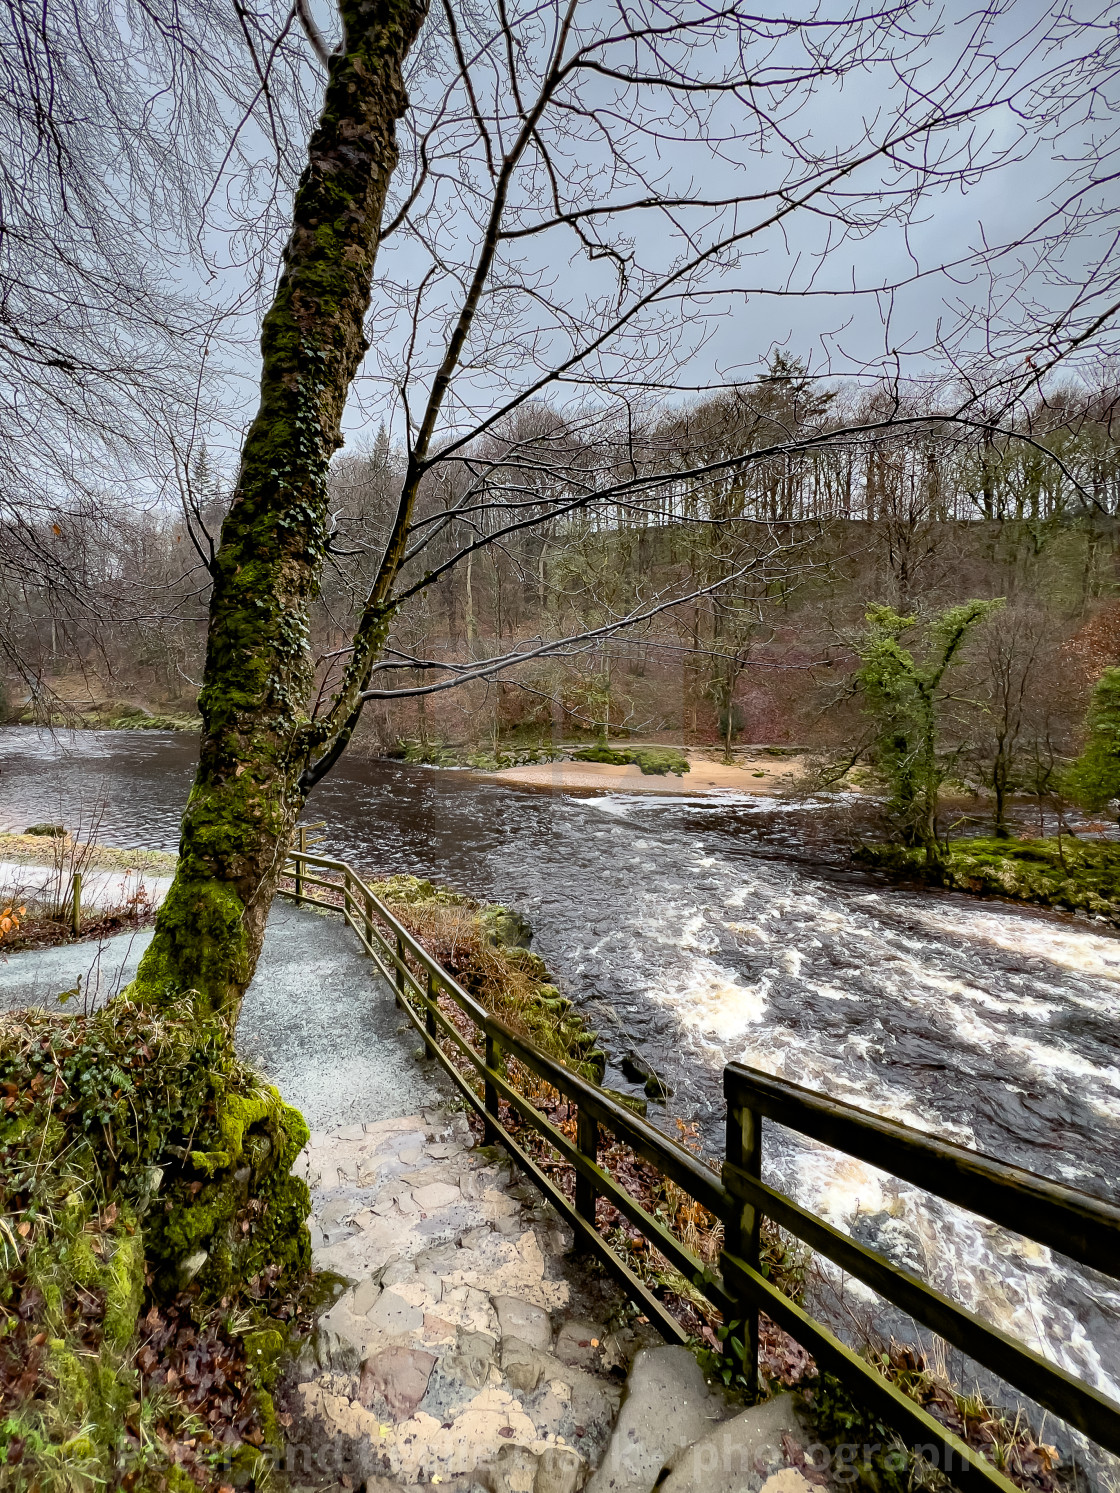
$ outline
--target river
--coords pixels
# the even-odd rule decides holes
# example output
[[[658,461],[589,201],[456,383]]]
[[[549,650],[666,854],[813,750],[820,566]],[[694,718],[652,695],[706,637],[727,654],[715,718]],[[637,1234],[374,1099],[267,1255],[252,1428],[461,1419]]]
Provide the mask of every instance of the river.
[[[322,849],[380,874],[407,870],[516,907],[534,923],[536,947],[613,1055],[606,1082],[628,1088],[615,1060],[631,1047],[654,1065],[675,1091],[661,1122],[695,1118],[713,1148],[722,1138],[721,1069],[734,1058],[1117,1201],[1120,1126],[1120,938],[1104,925],[954,894],[896,887],[849,865],[842,845],[862,810],[857,803],[787,805],[766,799],[556,794],[512,787],[472,774],[352,759],[317,788],[305,818],[327,822]],[[773,1176],[804,1203],[1120,1399],[1120,1289],[1112,1283],[831,1151],[777,1134],[766,1156]],[[197,748],[194,737],[152,732],[47,733],[12,727],[0,733],[0,825],[18,830],[37,820],[94,823],[105,843],[173,849]]]

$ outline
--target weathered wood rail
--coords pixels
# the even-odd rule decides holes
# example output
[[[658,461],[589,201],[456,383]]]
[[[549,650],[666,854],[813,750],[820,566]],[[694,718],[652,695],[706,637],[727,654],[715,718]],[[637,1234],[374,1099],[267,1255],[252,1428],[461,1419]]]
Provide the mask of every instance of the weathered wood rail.
[[[668,1341],[687,1341],[683,1327],[602,1236],[595,1224],[595,1199],[605,1196],[730,1322],[743,1323],[745,1370],[752,1380],[757,1374],[758,1314],[763,1311],[841,1379],[852,1396],[897,1430],[907,1443],[930,1449],[955,1483],[1011,1492],[1014,1486],[995,1466],[957,1437],[767,1279],[760,1262],[761,1218],[769,1218],[958,1349],[1101,1446],[1120,1455],[1120,1405],[766,1184],[762,1179],[763,1122],[769,1120],[853,1156],[1111,1277],[1120,1278],[1120,1208],[1071,1188],[739,1064],[724,1069],[728,1141],[721,1175],[599,1088],[540,1050],[490,1013],[432,958],[345,861],[306,853],[306,836],[287,862],[292,886],[280,894],[341,911],[435,1057],[482,1119],[487,1140],[501,1143],[573,1229],[578,1246],[594,1252]],[[726,1233],[718,1272],[697,1257],[597,1162],[604,1131],[619,1140],[722,1222]],[[574,1143],[507,1080],[503,1054],[513,1057],[577,1108],[577,1129]],[[575,1171],[575,1200],[570,1199],[502,1122],[501,1100]],[[468,1018],[469,1040],[438,1005],[442,993]]]

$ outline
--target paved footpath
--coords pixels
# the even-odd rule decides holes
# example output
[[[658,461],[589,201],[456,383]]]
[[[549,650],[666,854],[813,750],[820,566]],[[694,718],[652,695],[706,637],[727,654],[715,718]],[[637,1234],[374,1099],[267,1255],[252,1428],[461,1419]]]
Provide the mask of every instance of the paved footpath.
[[[337,1294],[279,1396],[289,1439],[287,1472],[293,1483],[383,1490],[438,1486],[459,1493],[671,1493],[809,1493],[809,1484],[797,1468],[803,1436],[792,1395],[743,1413],[710,1391],[690,1351],[663,1345],[652,1328],[633,1323],[613,1285],[571,1253],[572,1237],[548,1204],[493,1149],[475,1147],[464,1114],[433,1108],[313,1135],[297,1166],[312,1188],[314,1264],[338,1275]]]
[[[652,1328],[634,1322],[616,1288],[571,1251],[571,1235],[540,1195],[496,1151],[478,1148],[436,1065],[418,1059],[419,1041],[353,936],[337,917],[277,902],[271,914],[262,957],[238,1024],[238,1046],[305,1116],[314,1133],[296,1165],[311,1186],[314,1264],[337,1277],[333,1300],[277,1397],[288,1441],[288,1487],[376,1492],[419,1487],[454,1493],[778,1493],[808,1493],[795,1400],[786,1395],[743,1413],[710,1392],[690,1352],[662,1345]],[[83,995],[106,1000],[131,978],[151,930],[103,941],[10,955],[0,962],[0,1010],[47,1004],[82,978]]]
[[[398,1032],[404,1018],[355,937],[336,917],[277,900],[271,912],[260,962],[244,1003],[237,1030],[237,1048],[269,1078],[315,1129],[409,1113],[445,1095],[444,1085],[411,1058],[415,1045]],[[87,1000],[99,1005],[127,985],[152,937],[151,927],[106,938],[0,956],[0,1011],[38,1005],[56,1009],[59,992],[81,990],[65,1009],[80,1011]]]

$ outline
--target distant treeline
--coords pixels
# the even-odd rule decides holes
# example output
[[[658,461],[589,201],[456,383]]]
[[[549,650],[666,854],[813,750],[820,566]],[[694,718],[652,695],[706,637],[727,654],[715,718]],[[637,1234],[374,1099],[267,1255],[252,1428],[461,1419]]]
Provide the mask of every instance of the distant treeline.
[[[780,355],[762,380],[674,409],[607,423],[594,409],[562,412],[540,402],[435,469],[425,487],[406,576],[437,576],[397,613],[381,679],[387,690],[419,688],[438,676],[426,663],[491,658],[557,635],[576,640],[562,653],[466,689],[373,702],[362,727],[367,739],[387,746],[401,737],[483,741],[515,731],[528,736],[629,731],[701,741],[833,742],[858,733],[858,708],[845,692],[866,610],[874,602],[917,613],[973,597],[1006,597],[1001,626],[1038,639],[1029,675],[1047,704],[1045,732],[1057,752],[1072,747],[1090,683],[1117,656],[1113,617],[1120,487],[1119,399],[1108,389],[1058,388],[1027,410],[948,421],[913,397],[825,385]],[[200,684],[209,576],[205,568],[228,498],[203,449],[192,462],[182,509],[84,500],[35,538],[53,560],[48,582],[6,571],[1,581],[10,713],[134,699],[183,713]],[[383,429],[366,452],[345,454],[331,467],[334,533],[314,628],[326,690],[389,531],[405,460]],[[627,615],[651,614],[631,631],[588,638]],[[685,594],[694,599],[657,612],[658,597]]]

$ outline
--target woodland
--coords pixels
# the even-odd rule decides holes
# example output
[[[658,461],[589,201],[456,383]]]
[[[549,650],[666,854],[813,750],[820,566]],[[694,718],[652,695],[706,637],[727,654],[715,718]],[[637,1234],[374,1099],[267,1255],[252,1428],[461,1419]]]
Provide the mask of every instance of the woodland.
[[[979,441],[948,426],[850,439],[892,413],[889,394],[808,376],[804,363],[778,350],[758,379],[717,396],[677,402],[624,432],[535,403],[498,429],[475,458],[452,463],[417,496],[417,527],[465,500],[481,464],[500,464],[506,499],[447,523],[403,576],[417,589],[401,607],[351,751],[432,761],[509,759],[569,742],[642,739],[740,752],[746,747],[800,748],[838,762],[874,761],[874,732],[858,677],[878,606],[920,623],[975,598],[995,602],[946,679],[937,744],[957,780],[996,800],[1056,792],[1063,768],[1080,752],[1092,688],[1120,650],[1117,545],[1120,510],[1120,407],[1113,389],[1058,386],[1024,410],[1022,428]],[[7,590],[5,630],[13,658],[6,707],[9,721],[193,726],[206,642],[208,574],[195,546],[217,532],[230,499],[203,448],[190,467],[188,510],[74,509],[52,546],[67,583]],[[335,459],[329,478],[333,547],[308,622],[320,700],[329,689],[353,616],[372,580],[406,475],[407,457],[382,426],[367,448]],[[657,482],[657,501],[555,513],[568,491],[631,467]],[[704,480],[673,475],[779,445],[792,433],[803,446]]]
[[[897,852],[928,868],[946,860],[941,789],[983,792],[1000,843],[1016,796],[1036,803],[1042,839],[1067,801],[1101,813],[1120,792],[1118,77],[1117,8],[1053,0],[745,8],[675,0],[338,0],[224,4],[224,0],[13,0],[0,15],[0,641],[9,722],[191,726],[200,746],[174,873],[135,978],[105,1010],[79,1016],[18,1013],[0,1027],[0,1482],[21,1490],[265,1485],[260,1446],[279,1436],[269,1391],[288,1327],[308,1312],[308,1189],[290,1173],[308,1126],[241,1058],[233,1039],[292,838],[311,792],[349,752],[541,751],[562,740],[813,748],[824,784],[865,767],[878,775]],[[144,1378],[159,1352],[220,1386],[225,1442],[207,1442],[182,1398]],[[1059,881],[1070,880],[1058,822]]]

